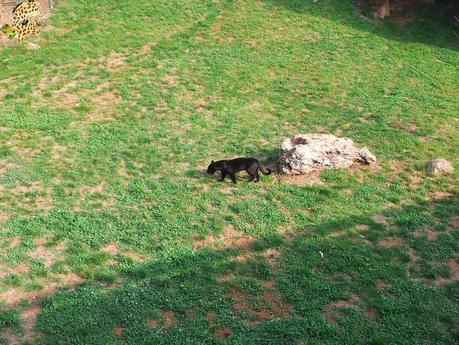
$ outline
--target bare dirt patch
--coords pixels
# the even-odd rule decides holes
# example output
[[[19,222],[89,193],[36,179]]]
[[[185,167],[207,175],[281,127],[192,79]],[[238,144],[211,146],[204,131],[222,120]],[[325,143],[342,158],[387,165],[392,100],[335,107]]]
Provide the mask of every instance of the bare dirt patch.
[[[280,257],[280,253],[278,250],[271,248],[269,248],[265,253],[264,251],[263,256],[268,265],[272,268],[270,269],[276,270],[277,268],[277,262],[279,255]]]
[[[8,90],[6,89],[2,89],[4,88],[0,89],[0,100],[4,98],[8,93]],[[1,45],[1,41],[0,43]]]
[[[274,316],[284,318],[289,318],[292,312],[292,305],[288,303],[283,302],[279,294],[273,291],[265,291],[262,296],[261,300],[270,308]]]
[[[207,321],[209,322],[209,326],[212,327],[216,326],[217,324],[216,320],[217,322],[218,317],[217,313],[213,311],[209,311],[206,316]]]
[[[130,259],[135,262],[141,262],[145,260],[145,257],[137,253],[125,250],[121,248],[116,244],[115,243],[111,243],[99,249],[102,252],[107,253],[114,256],[120,254]],[[107,262],[116,265],[117,261],[113,259],[112,259]]]
[[[287,176],[287,175],[279,177],[279,180],[284,183],[299,186],[301,186],[323,184],[323,182],[320,178],[321,171],[315,171],[317,172],[312,172],[308,174],[298,175],[291,175]]]
[[[34,158],[40,153],[40,150],[36,149],[37,148],[25,147],[16,147],[14,150],[19,157],[23,160],[29,163],[33,162]]]
[[[437,191],[435,192],[434,192],[429,195],[429,199],[447,199],[451,197],[453,195],[450,193],[441,191]]]
[[[459,280],[459,265],[456,260],[457,259],[450,259],[448,262],[451,272],[451,275],[450,280],[457,281],[455,280]]]
[[[43,185],[39,182],[34,182],[30,184],[21,184],[17,183],[14,189],[12,190],[14,194],[18,195],[20,194],[38,192],[43,191],[44,189]]]
[[[403,164],[402,162],[396,160],[392,160],[388,162],[389,167],[392,172],[398,175],[398,174],[402,173],[404,169]]]
[[[21,262],[14,268],[14,272],[18,274],[25,274],[30,272],[31,270],[29,264],[25,262]]]
[[[57,28],[53,25],[49,23],[41,27],[43,32],[52,31],[56,31],[59,35],[63,35],[71,31],[71,29],[65,28]]]
[[[11,189],[12,194],[16,196],[17,203],[23,208],[32,212],[39,210],[48,211],[53,208],[51,192],[47,189],[45,189],[41,182],[33,182],[29,184],[25,184],[17,183],[13,189]]]
[[[34,243],[38,246],[43,246],[47,244],[48,240],[46,238],[42,237],[38,237],[34,239]]]
[[[7,267],[5,265],[1,264],[0,265],[0,279],[4,277],[8,274],[7,269]]]
[[[222,328],[224,329],[219,329],[214,332],[215,336],[218,337],[228,337],[230,336],[232,332],[231,328],[227,327]]]
[[[59,276],[61,284],[62,285],[67,287],[72,288],[79,284],[83,282],[83,278],[79,275],[74,273],[67,273],[67,274]]]
[[[24,333],[21,340],[21,343],[29,341],[31,341],[36,337],[35,326],[38,316],[41,313],[42,309],[40,306],[34,306],[22,312],[21,317],[23,323],[22,325],[24,329]]]
[[[119,337],[122,337],[124,333],[125,329],[126,328],[122,326],[118,326],[114,328],[113,327],[112,332],[113,334]]]
[[[111,82],[105,82],[103,83],[98,85],[94,91],[97,93],[101,91],[110,87],[111,86]]]
[[[102,248],[101,249],[102,252],[108,253],[112,255],[116,255],[120,253],[121,252],[119,248],[116,244],[112,243],[107,245]]]
[[[7,174],[8,170],[18,168],[19,166],[17,165],[4,160],[0,160],[0,177],[4,176]]]
[[[391,127],[400,129],[410,133],[415,133],[417,130],[417,126],[416,124],[412,122],[410,123],[399,122],[395,122],[391,124]]]
[[[94,186],[87,186],[85,185],[80,187],[79,190],[80,194],[84,195],[86,194],[90,194],[99,193],[103,191],[107,183],[103,182],[98,185]]]
[[[78,82],[74,80],[70,80],[72,81],[67,82],[59,91],[63,93],[66,93],[71,89],[75,88],[78,84]]]
[[[446,284],[459,281],[459,265],[456,260],[455,258],[448,260],[448,264],[450,271],[450,275],[448,278],[442,277],[437,278],[435,282],[438,285]]]
[[[12,288],[1,293],[0,294],[0,300],[7,306],[13,306],[20,302],[20,301],[25,300],[34,305],[38,305],[44,298],[55,294],[60,287],[65,287],[72,288],[79,284],[83,281],[82,277],[78,275],[73,273],[62,275],[55,275],[55,279],[59,281],[58,283],[48,281],[44,282],[45,286],[42,290],[25,291],[19,288]]]
[[[255,319],[256,320],[247,320],[247,324],[250,326],[254,326],[259,323],[274,318],[290,318],[292,311],[292,304],[286,303],[278,293],[272,290],[263,292],[258,301],[261,310],[255,310],[254,306],[244,292],[232,290],[228,296],[234,301],[233,308],[236,313],[241,313],[246,314]]]
[[[411,249],[410,247],[408,252],[411,262],[416,263],[420,258],[420,256],[416,255],[416,254],[412,248]]]
[[[249,236],[243,233],[238,231],[232,226],[229,226],[224,229],[223,234],[221,238],[223,240],[225,248],[226,247],[236,247],[244,249],[251,249],[252,243],[253,243],[253,239]]]
[[[3,264],[0,264],[0,278],[2,278],[10,274],[20,274],[20,275],[29,273],[32,270],[27,262],[21,262],[14,266],[10,265],[7,266]]]
[[[46,268],[52,267],[50,266],[59,259],[58,254],[53,251],[45,246],[46,242],[46,240],[42,238],[40,238],[35,240],[37,247],[28,253],[28,256],[34,259],[38,260],[43,261]]]
[[[229,295],[234,302],[233,309],[237,312],[248,312],[246,313],[252,312],[250,300],[249,302],[244,292],[238,291],[232,291]]]
[[[431,241],[429,242],[436,240],[438,237],[438,233],[431,230],[426,230],[428,231],[421,232],[417,232],[416,235],[419,236],[426,236],[428,241]]]
[[[104,83],[99,85],[96,89],[96,94],[89,94],[85,95],[91,103],[92,107],[84,123],[92,123],[102,121],[112,121],[116,119],[113,115],[117,106],[122,102],[121,94],[119,90],[115,88],[110,88],[110,83]],[[80,97],[78,95],[78,99],[71,99],[70,102],[74,106],[80,101]]]
[[[171,88],[179,85],[180,84],[180,80],[178,76],[172,75],[165,75],[161,80],[165,83],[167,88]]]
[[[123,251],[121,254],[131,259],[132,261],[137,262],[141,262],[145,260],[145,258],[143,255],[133,252],[127,251]]]
[[[116,119],[113,115],[116,107],[122,102],[121,95],[119,89],[113,89],[107,90],[97,95],[91,97],[91,100],[94,106],[94,107],[89,113],[85,122],[90,123],[101,121],[112,121]]]
[[[377,309],[373,308],[368,308],[367,311],[368,316],[373,319],[377,319],[379,315],[379,313]]]
[[[0,223],[8,221],[11,217],[11,215],[10,214],[5,212],[6,211],[0,211]]]
[[[359,300],[359,297],[354,295],[348,300],[341,300],[335,301],[327,305],[323,314],[328,321],[335,324],[337,323],[336,317],[338,316],[340,312],[339,309],[344,308],[350,308],[354,306]]]
[[[169,327],[173,324],[174,320],[174,312],[170,310],[166,310],[168,311],[164,311],[163,314],[165,321],[166,326]]]
[[[160,328],[160,321],[158,320],[149,320],[148,323],[148,327],[154,329],[158,328],[159,326]]]
[[[357,301],[359,301],[359,297],[355,295],[354,295],[348,300],[338,300],[331,303],[326,307],[333,308],[348,308],[354,306]]]
[[[106,64],[108,69],[112,71],[116,71],[120,69],[122,66],[126,64],[126,59],[124,55],[116,52],[112,52],[108,57],[100,59],[100,63],[101,62]]]
[[[366,224],[358,224],[354,227],[359,231],[364,231],[368,230],[369,226]]]
[[[206,247],[214,247],[218,249],[221,249],[233,247],[237,247],[246,250],[252,249],[251,248],[253,241],[252,237],[236,230],[233,225],[231,225],[226,227],[218,238],[211,235],[206,236],[203,240],[198,240],[195,235],[195,240],[193,244],[193,248],[200,249]]]
[[[217,276],[217,280],[223,282],[231,280],[235,277],[235,274],[232,272],[228,273],[224,275],[222,275],[218,277]]]
[[[391,285],[387,284],[384,280],[380,279],[378,279],[376,283],[377,288],[380,289],[384,289],[390,286]]]
[[[80,94],[70,93],[66,93],[62,95],[63,99],[63,103],[67,106],[71,108],[73,108],[77,106],[81,101],[82,96],[78,95]]]
[[[269,289],[274,287],[274,282],[269,280],[265,281],[262,282],[262,287],[266,289]]]
[[[453,217],[450,223],[451,225],[452,226],[456,228],[458,228],[459,226],[459,216],[455,216],[457,217]]]
[[[194,321],[196,318],[196,311],[194,309],[190,308],[189,308],[185,310],[185,319],[188,321]]]
[[[107,104],[110,105],[116,105],[120,103],[121,102],[120,93],[118,89],[113,89],[104,92],[98,95],[93,98],[97,105],[106,106]]]
[[[157,43],[158,42],[152,42],[145,44],[140,48],[139,52],[142,54],[146,54],[150,53],[152,49]]]
[[[398,237],[391,237],[393,238],[389,238],[381,240],[378,243],[379,246],[386,248],[392,248],[402,246],[404,243],[403,239],[402,239]]]
[[[19,245],[21,244],[22,240],[20,237],[14,237],[13,239],[12,237],[10,244],[10,248],[15,248]]]
[[[129,173],[128,175],[126,168],[126,164],[124,160],[121,160],[119,164],[119,167],[117,173],[119,176],[124,177],[124,178],[129,177]]]
[[[51,156],[53,160],[59,160],[64,158],[62,157],[66,154],[65,153],[69,151],[69,147],[68,146],[56,143],[52,146],[51,152]]]
[[[419,187],[419,186],[424,180],[424,178],[420,176],[416,175],[412,175],[411,177],[410,175],[410,187],[415,189]]]
[[[376,214],[372,217],[375,222],[385,224],[387,223],[387,218],[384,216],[380,214]]]
[[[151,328],[157,328],[162,327],[165,331],[168,329],[173,325],[174,321],[174,312],[171,310],[163,310],[159,319],[158,320],[154,319],[148,321],[148,326]]]

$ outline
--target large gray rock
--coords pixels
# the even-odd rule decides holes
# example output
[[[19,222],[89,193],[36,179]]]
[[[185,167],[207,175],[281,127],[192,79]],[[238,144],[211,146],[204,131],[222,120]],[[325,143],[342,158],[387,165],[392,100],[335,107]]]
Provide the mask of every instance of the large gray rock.
[[[358,149],[352,140],[347,138],[339,138],[333,135],[325,134],[310,133],[308,134],[300,134],[290,139],[285,139],[282,143],[280,161],[280,168],[281,172],[289,175],[296,175],[308,173],[326,168],[348,168],[355,162],[363,164],[370,164],[376,162],[376,157],[365,147]]]
[[[453,171],[454,169],[452,163],[445,159],[441,158],[437,158],[427,163],[427,164],[426,168],[429,173],[437,175],[438,174],[449,173]]]

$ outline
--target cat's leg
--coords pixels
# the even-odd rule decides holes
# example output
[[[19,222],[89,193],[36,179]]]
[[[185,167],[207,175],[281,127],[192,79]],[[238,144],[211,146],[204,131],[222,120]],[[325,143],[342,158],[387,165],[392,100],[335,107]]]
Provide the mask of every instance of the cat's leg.
[[[250,177],[249,178],[249,182],[253,181],[255,179],[255,175],[248,169],[246,171]]]
[[[258,172],[258,168],[255,172],[255,177],[254,181],[255,183],[260,181],[260,176]]]
[[[257,166],[255,165],[250,165],[246,170],[247,174],[250,176],[249,181],[250,182],[257,178]]]
[[[227,174],[225,171],[221,171],[221,179],[220,177],[219,181],[224,182],[225,178]]]
[[[22,28],[20,29],[16,32],[16,37],[18,41],[22,41],[25,38],[26,34],[25,32]]]
[[[37,26],[37,28],[33,28],[31,31],[31,34],[38,35],[42,32],[40,30]]]
[[[16,39],[21,42],[24,37],[23,29],[21,24],[20,23],[17,19],[14,19],[12,23],[12,27],[15,33]]]
[[[235,174],[229,173],[231,174],[229,174],[233,183],[236,184],[237,183]]]
[[[34,20],[30,19],[29,22],[30,27],[31,31],[31,34],[35,34],[36,35],[40,34],[40,30],[38,25],[37,24]]]

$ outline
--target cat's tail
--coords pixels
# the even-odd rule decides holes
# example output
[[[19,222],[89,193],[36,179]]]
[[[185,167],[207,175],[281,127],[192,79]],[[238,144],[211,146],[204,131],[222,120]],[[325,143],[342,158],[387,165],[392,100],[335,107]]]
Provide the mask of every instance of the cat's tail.
[[[260,164],[259,169],[264,175],[270,175],[272,171],[270,170],[272,169],[267,168],[263,168]]]

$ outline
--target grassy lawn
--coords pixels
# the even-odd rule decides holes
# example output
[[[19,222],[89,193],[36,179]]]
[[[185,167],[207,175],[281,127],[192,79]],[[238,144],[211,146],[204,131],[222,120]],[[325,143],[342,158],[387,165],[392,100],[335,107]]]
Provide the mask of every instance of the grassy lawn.
[[[352,0],[180,0],[61,0],[44,33],[0,51],[0,344],[456,344],[459,340],[459,83],[459,42],[446,18],[422,11],[400,25],[393,20],[373,21],[361,15]],[[268,164],[274,164],[283,138],[309,132],[329,133],[351,138],[378,156],[378,167],[324,171],[315,183],[273,175],[263,177],[259,184],[247,183],[242,173],[237,185],[219,182],[204,173],[210,160],[253,155]],[[427,176],[424,163],[439,156],[450,160],[457,169],[451,175]],[[27,49],[27,40],[40,46],[38,50]]]

